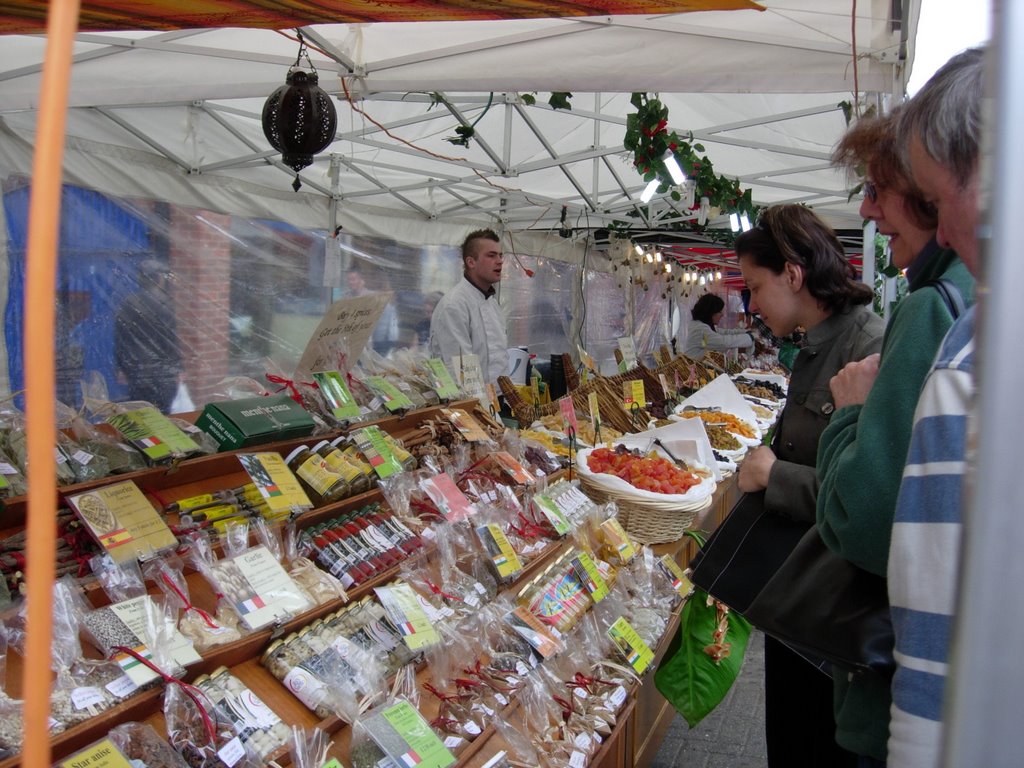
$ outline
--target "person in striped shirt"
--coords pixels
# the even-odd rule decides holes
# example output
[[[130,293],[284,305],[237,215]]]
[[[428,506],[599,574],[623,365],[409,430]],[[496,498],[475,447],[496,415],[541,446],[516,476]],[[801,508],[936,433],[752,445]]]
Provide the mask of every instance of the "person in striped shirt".
[[[962,534],[962,494],[971,438],[976,307],[969,308],[950,328],[926,379],[916,409],[907,460],[897,500],[888,567],[889,592],[895,636],[896,671],[892,685],[893,704],[888,747],[889,768],[932,768],[940,763],[942,747],[942,711],[957,585],[957,576]],[[984,51],[973,48],[951,58],[905,108],[898,127],[901,140],[908,151],[914,180],[926,200],[936,206],[938,218],[937,240],[941,246],[954,248],[974,277],[979,274],[978,214],[978,168]]]

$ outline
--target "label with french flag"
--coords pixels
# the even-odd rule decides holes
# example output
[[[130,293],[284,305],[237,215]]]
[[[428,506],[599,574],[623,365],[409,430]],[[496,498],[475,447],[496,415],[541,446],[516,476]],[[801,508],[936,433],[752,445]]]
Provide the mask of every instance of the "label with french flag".
[[[262,598],[258,595],[235,604],[240,615],[245,615],[266,607],[266,604]]]
[[[391,759],[401,766],[409,768],[447,768],[456,762],[456,758],[448,749],[443,741],[436,735],[422,715],[407,700],[399,699],[395,704],[384,709],[382,714],[386,724],[382,723],[378,726],[373,717],[368,718],[367,729],[371,736]],[[384,731],[391,731],[386,739]]]
[[[439,642],[440,638],[420,603],[419,599],[408,584],[399,582],[390,586],[378,587],[374,590],[391,624],[398,630],[409,649],[414,651]]]

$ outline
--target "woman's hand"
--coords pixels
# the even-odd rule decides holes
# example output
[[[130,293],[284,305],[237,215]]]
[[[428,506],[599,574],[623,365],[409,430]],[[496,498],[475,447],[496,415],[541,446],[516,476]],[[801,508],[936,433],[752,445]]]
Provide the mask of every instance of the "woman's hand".
[[[761,445],[748,453],[739,466],[738,479],[738,488],[744,492],[755,492],[765,490],[768,485],[771,469],[777,459],[771,448]]]
[[[861,360],[849,363],[830,380],[830,387],[836,409],[850,405],[858,405],[864,403],[879,373],[880,354],[875,353]]]

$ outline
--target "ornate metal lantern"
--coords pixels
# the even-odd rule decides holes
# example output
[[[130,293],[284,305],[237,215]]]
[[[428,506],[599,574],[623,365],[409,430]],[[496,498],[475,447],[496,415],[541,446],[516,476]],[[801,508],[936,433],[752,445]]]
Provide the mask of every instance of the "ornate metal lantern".
[[[331,98],[318,84],[318,74],[310,59],[300,33],[300,49],[296,62],[288,71],[285,84],[274,91],[266,101],[262,114],[262,125],[266,138],[276,150],[281,151],[284,164],[295,170],[296,176],[292,186],[297,192],[301,185],[298,172],[312,163],[315,154],[325,149],[334,139],[337,121],[336,110]],[[310,71],[303,70],[298,66],[304,57]]]

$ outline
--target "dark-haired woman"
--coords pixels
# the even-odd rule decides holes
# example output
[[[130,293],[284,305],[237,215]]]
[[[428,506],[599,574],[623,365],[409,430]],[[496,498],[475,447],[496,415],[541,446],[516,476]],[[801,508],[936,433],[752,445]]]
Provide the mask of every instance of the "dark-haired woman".
[[[700,297],[691,310],[692,321],[689,326],[683,354],[695,360],[702,360],[706,351],[724,351],[734,349],[747,349],[754,347],[754,341],[751,335],[742,329],[717,329],[716,325],[720,321],[725,306],[724,299],[714,294],[709,293]]]
[[[776,336],[786,336],[800,326],[806,331],[806,343],[794,362],[787,399],[772,446],[755,448],[740,464],[738,487],[745,492],[765,491],[765,510],[814,525],[818,482],[815,465],[819,437],[829,422],[834,406],[828,382],[845,365],[879,351],[885,324],[871,309],[872,290],[857,279],[832,229],[806,207],[786,204],[763,211],[758,226],[737,238],[736,250],[744,280],[751,293],[750,310],[758,313]],[[857,757],[836,744],[832,680],[778,641],[765,638],[766,733],[769,768],[790,768],[794,766],[855,766]]]

